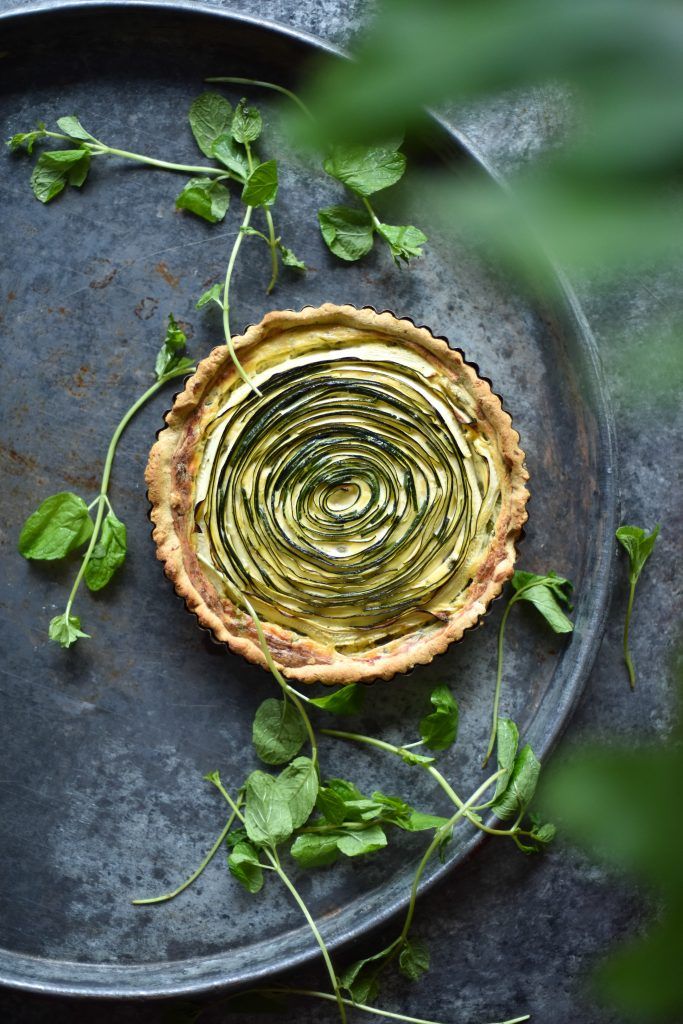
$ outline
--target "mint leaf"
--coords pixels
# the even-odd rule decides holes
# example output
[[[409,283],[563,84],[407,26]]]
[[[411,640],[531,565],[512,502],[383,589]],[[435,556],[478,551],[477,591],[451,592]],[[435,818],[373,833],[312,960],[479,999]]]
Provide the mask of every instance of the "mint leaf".
[[[71,492],[60,492],[45,499],[24,523],[18,542],[19,553],[27,559],[40,560],[54,560],[61,559],[87,541],[92,534],[93,526],[86,503],[82,498]]]
[[[230,196],[229,190],[222,183],[211,178],[191,178],[176,199],[175,204],[176,209],[185,209],[211,223],[216,223],[224,219],[229,206]]]
[[[283,265],[290,268],[302,271],[306,271],[307,269],[306,265],[303,261],[299,260],[292,250],[283,245],[281,242],[277,242]]]
[[[211,155],[237,176],[242,179],[246,179],[249,174],[249,162],[245,150],[237,144],[231,135],[226,133],[218,136],[213,145]]]
[[[37,129],[24,133],[18,133],[12,136],[6,143],[9,148],[14,152],[23,148],[30,154],[32,154],[35,142],[47,136],[44,123],[39,123]]]
[[[246,781],[245,829],[250,840],[258,846],[275,846],[290,836],[293,830],[293,825],[288,803],[283,797],[273,776],[261,771],[253,771]]]
[[[290,850],[291,855],[302,868],[313,868],[327,866],[338,860],[339,852],[337,845],[338,835],[333,833],[318,834],[310,833],[305,833],[297,837]]]
[[[345,804],[345,808],[347,820],[355,822],[370,821],[382,816],[383,810],[382,806],[374,800],[363,797],[357,800],[348,800]]]
[[[424,717],[420,723],[420,734],[424,743],[429,749],[437,751],[446,749],[452,745],[457,735],[459,717],[458,706],[448,687],[442,684],[433,691],[430,697],[431,702],[435,709],[433,713]]]
[[[242,192],[242,200],[247,206],[257,207],[261,206],[268,207],[274,203],[278,189],[278,182],[277,165],[275,160],[270,160],[256,166],[247,179]]]
[[[616,536],[623,548],[627,551],[629,559],[629,577],[632,582],[637,581],[647,560],[651,554],[660,531],[660,526],[656,525],[650,534],[639,527],[625,525],[616,529]]]
[[[426,943],[420,939],[406,939],[399,955],[399,968],[401,973],[411,981],[417,981],[430,967],[430,955]]]
[[[338,849],[348,857],[353,857],[368,854],[383,848],[387,845],[386,835],[380,825],[370,825],[362,830],[346,832],[339,837],[337,843]]]
[[[345,802],[363,799],[362,793],[354,784],[345,780],[338,778],[331,778],[326,780],[326,786],[339,796]]]
[[[394,184],[403,176],[406,166],[406,157],[398,151],[400,141],[379,146],[369,146],[355,145],[335,146],[323,164],[326,173],[338,180],[359,195],[367,197]]]
[[[96,142],[95,138],[83,128],[78,118],[74,116],[68,116],[57,119],[57,124],[62,132],[75,140],[89,142]]]
[[[234,848],[239,843],[248,841],[248,837],[245,828],[237,828],[230,831],[226,837],[225,842],[229,850]],[[204,777],[210,781],[214,780],[208,776]]]
[[[223,288],[221,284],[217,283],[202,294],[196,304],[195,308],[199,310],[211,302],[216,302],[222,309],[222,300]]]
[[[98,591],[107,585],[117,570],[125,561],[127,546],[125,524],[117,518],[113,512],[109,511],[103,522],[100,536],[86,564],[84,574],[85,581],[90,591]]]
[[[346,804],[342,797],[332,789],[326,786],[321,786],[318,791],[316,802],[316,808],[330,824],[337,825],[341,824],[346,818]]]
[[[254,107],[246,107],[246,99],[241,99],[235,110],[231,125],[231,133],[234,140],[240,143],[252,143],[260,136],[262,128],[262,120],[259,111]]]
[[[157,380],[171,373],[193,369],[192,361],[181,356],[186,344],[186,336],[177,323],[173,315],[169,313],[167,330],[164,341],[156,357],[155,370]]]
[[[253,722],[252,739],[257,754],[261,760],[270,765],[284,764],[297,755],[306,739],[306,731],[302,720],[292,703],[274,698],[267,698],[258,708]]]
[[[524,600],[532,603],[556,633],[568,633],[573,631],[573,624],[563,612],[561,604],[571,608],[569,593],[572,587],[571,582],[552,572],[544,576],[538,576],[532,573],[518,571],[514,573],[511,583],[516,593],[510,601]]]
[[[494,796],[494,802],[506,790],[514,767],[518,746],[519,734],[516,724],[510,719],[498,718],[497,725],[496,743],[497,765],[499,769],[503,769],[504,773],[497,781]]]
[[[413,258],[421,257],[423,254],[421,246],[427,242],[427,236],[419,229],[413,226],[393,226],[381,223],[377,230],[390,246],[391,253],[397,265],[401,259],[407,262]]]
[[[247,891],[253,894],[258,893],[263,885],[264,877],[257,850],[249,842],[239,841],[233,848],[228,858],[228,866],[231,873],[243,886]]]
[[[635,688],[636,678],[635,669],[629,649],[629,631],[634,602],[636,585],[642,570],[653,549],[660,530],[658,524],[649,535],[641,528],[625,525],[618,528],[616,532],[616,537],[628,553],[629,561],[629,596],[624,625],[623,644],[624,660],[628,670],[631,689]]]
[[[548,823],[534,827],[531,832],[532,839],[541,844],[546,845],[553,841],[557,832],[556,826],[550,823]]]
[[[196,142],[202,153],[208,157],[214,156],[213,147],[218,138],[229,131],[232,122],[233,112],[231,105],[222,95],[214,92],[205,92],[195,99],[191,105],[188,116],[190,127]]]
[[[297,828],[303,825],[309,818],[315,805],[318,791],[318,776],[315,766],[309,757],[298,757],[288,765],[276,779],[278,794],[288,806],[293,827]]]
[[[356,1002],[364,1002],[371,1001],[376,995],[379,989],[377,976],[382,967],[384,962],[391,953],[391,947],[380,951],[372,956],[354,962],[339,975],[339,984],[342,989],[348,992]]]
[[[507,787],[492,805],[493,811],[502,821],[523,813],[533,797],[536,789],[541,766],[528,743],[516,757],[513,769]]]
[[[89,635],[80,630],[81,623],[79,617],[64,614],[55,617],[50,621],[48,634],[51,641],[59,643],[64,648],[68,648],[80,638],[89,638]]]
[[[313,698],[309,702],[317,707],[336,714],[357,714],[362,708],[365,694],[363,688],[357,684],[349,684],[334,691],[323,697]]]
[[[342,259],[350,262],[360,259],[372,249],[374,238],[374,228],[369,214],[364,210],[359,210],[342,206],[332,206],[318,211],[318,219],[323,239],[332,253]]]
[[[402,828],[407,828],[408,823],[413,812],[413,810],[406,802],[399,798],[386,795],[379,791],[375,791],[372,795],[372,801],[376,804],[383,819]]]
[[[91,158],[90,152],[84,149],[73,149],[62,151],[49,151],[41,154],[33,170],[30,181],[35,196],[43,203],[47,203],[64,189],[67,184],[77,187],[81,186],[87,178]]]
[[[407,823],[404,827],[407,831],[422,831],[439,828],[447,824],[449,819],[439,816],[412,810]]]

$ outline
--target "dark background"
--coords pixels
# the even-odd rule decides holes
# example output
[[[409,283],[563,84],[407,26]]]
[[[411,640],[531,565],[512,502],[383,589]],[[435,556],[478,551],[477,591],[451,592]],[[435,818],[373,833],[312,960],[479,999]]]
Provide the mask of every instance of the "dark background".
[[[528,859],[503,844],[489,843],[467,865],[419,901],[419,923],[432,955],[432,970],[418,986],[398,978],[388,979],[381,1003],[387,1008],[434,1019],[482,1024],[528,1012],[541,1024],[616,1024],[619,1018],[596,1003],[585,986],[592,967],[616,941],[643,928],[651,911],[645,896],[627,880],[616,878],[560,839],[543,857]],[[606,293],[591,281],[576,282],[600,347],[615,409],[623,521],[648,527],[660,521],[663,535],[640,583],[631,639],[634,659],[641,668],[637,691],[630,693],[621,660],[621,634],[626,596],[626,576],[622,560],[605,636],[583,698],[556,756],[586,737],[648,739],[665,736],[672,726],[675,706],[670,663],[676,638],[675,548],[681,529],[670,467],[678,436],[672,403],[657,419],[646,415],[643,402],[634,401],[632,381],[622,369],[616,337],[623,330],[632,345],[647,346],[650,323],[665,321],[677,298],[675,277],[658,271]],[[572,116],[571,104],[559,84],[498,100],[474,109],[448,111],[449,118],[475,142],[498,169],[508,174],[556,143]],[[88,1003],[1,991],[0,1020],[11,1022],[161,1022],[172,1019],[173,1003]],[[346,44],[372,10],[360,0],[257,0],[251,3],[215,3],[217,7],[258,15],[310,31],[339,44]],[[335,1020],[334,1008],[301,1002],[281,1019],[301,1022]],[[355,959],[394,937],[393,927],[342,954],[339,961]],[[277,980],[284,983],[313,987],[324,986],[323,972],[312,968]],[[0,0],[1,10],[24,6]]]

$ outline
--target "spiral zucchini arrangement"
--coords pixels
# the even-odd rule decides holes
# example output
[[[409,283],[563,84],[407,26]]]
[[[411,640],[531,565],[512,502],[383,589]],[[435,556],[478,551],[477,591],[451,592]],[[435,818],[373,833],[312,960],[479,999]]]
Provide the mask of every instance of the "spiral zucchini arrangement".
[[[317,310],[271,314],[240,341],[240,359],[261,392],[258,396],[237,377],[222,348],[214,351],[178,399],[150,459],[148,474],[159,555],[189,604],[218,637],[253,660],[262,661],[250,616],[243,612],[246,597],[264,626],[271,651],[288,675],[308,681],[344,682],[390,674],[431,658],[476,621],[512,571],[515,539],[526,516],[523,457],[509,419],[488,386],[455,352],[412,323],[369,310],[330,306]]]

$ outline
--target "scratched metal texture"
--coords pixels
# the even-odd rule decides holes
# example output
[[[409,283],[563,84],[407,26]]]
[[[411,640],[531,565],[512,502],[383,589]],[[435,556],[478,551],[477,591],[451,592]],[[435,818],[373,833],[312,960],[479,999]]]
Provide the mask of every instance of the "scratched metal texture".
[[[198,294],[220,277],[237,224],[236,201],[224,224],[211,226],[173,209],[183,178],[113,161],[97,161],[87,184],[43,208],[28,187],[31,159],[3,152],[0,182],[2,375],[0,456],[1,776],[0,982],[41,991],[118,996],[200,992],[244,983],[312,957],[316,947],[293,906],[274,884],[256,902],[228,877],[222,853],[189,893],[162,908],[132,908],[130,899],[172,888],[197,864],[223,824],[225,809],[201,776],[216,767],[233,790],[257,763],[249,742],[253,710],[273,690],[266,674],[214,646],[175,597],[153,554],[143,476],[146,455],[172,394],[157,397],[130,426],[117,455],[111,497],[128,528],[129,558],[114,584],[98,596],[81,592],[76,609],[92,639],[65,653],[45,639],[48,619],[62,609],[78,560],[52,566],[26,563],[15,551],[22,520],[47,494],[66,489],[94,498],[107,441],[122,412],[146,386],[169,311],[185,325],[192,354],[200,357],[222,338],[214,315],[193,308]],[[588,329],[571,293],[559,293],[551,308],[521,292],[464,242],[433,235],[424,259],[400,271],[380,249],[355,267],[339,264],[327,253],[316,230],[315,208],[344,200],[341,188],[291,154],[283,161],[276,222],[283,238],[311,267],[304,279],[285,272],[275,294],[266,297],[267,263],[257,240],[247,239],[235,279],[232,322],[245,326],[271,309],[332,300],[391,309],[448,337],[491,380],[515,419],[531,472],[532,503],[521,563],[532,571],[552,567],[577,582],[576,631],[569,643],[550,634],[522,607],[509,630],[503,706],[541,755],[549,751],[580,694],[603,626],[615,509],[611,422]],[[182,115],[208,73],[246,74],[295,84],[317,47],[307,38],[213,10],[111,3],[1,19],[0,118],[2,136],[74,112],[93,133],[113,145],[192,163],[201,162]],[[411,740],[435,682],[451,683],[461,704],[460,742],[442,760],[465,794],[480,777],[478,765],[487,735],[500,602],[480,628],[431,665],[373,688],[354,727],[397,741]],[[294,875],[329,945],[336,946],[400,909],[425,839],[401,834],[382,857]],[[321,750],[326,773],[353,777],[361,786],[406,795],[421,809],[447,809],[425,775],[379,755],[328,743]],[[456,175],[474,162],[459,140],[441,130],[434,147]],[[409,180],[396,197],[378,201],[386,218],[410,215],[424,223]],[[283,152],[278,109],[252,92],[267,113],[262,154]],[[464,831],[426,883],[459,865],[477,843]]]

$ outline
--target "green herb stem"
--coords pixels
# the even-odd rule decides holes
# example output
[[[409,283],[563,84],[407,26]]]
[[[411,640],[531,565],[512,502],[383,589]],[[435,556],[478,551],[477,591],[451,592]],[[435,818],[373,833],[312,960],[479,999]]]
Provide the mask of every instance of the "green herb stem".
[[[273,218],[270,210],[267,206],[265,209],[265,216],[269,232],[267,240],[271,255],[271,278],[265,293],[270,294],[276,285],[279,273],[279,265],[277,249],[277,243]]]
[[[302,701],[309,701],[288,683],[276,665],[270,652],[260,619],[248,598],[243,594],[239,592],[239,599],[245,607],[253,622],[256,629],[260,647],[269,670],[282,689],[285,695],[290,698],[302,720],[308,737],[311,750],[311,759],[316,768],[318,763],[318,750],[316,737],[309,718]]]
[[[230,178],[236,181],[242,182],[241,178],[224,168],[183,164],[167,161],[109,146],[98,141],[91,143],[86,141],[76,140],[67,135],[49,131],[44,133],[48,137],[66,141],[81,148],[88,149],[93,156],[106,155],[114,155],[160,169],[199,175],[213,175]]]
[[[527,591],[538,585],[536,581],[530,581],[526,586],[520,587],[510,598],[501,619],[498,633],[497,652],[497,665],[496,680],[492,713],[492,725],[486,754],[482,763],[482,767],[486,767],[493,751],[496,739],[502,680],[504,657],[504,636],[507,620],[511,609]]]
[[[242,379],[256,395],[260,397],[261,393],[243,368],[236,354],[231,333],[229,314],[230,306],[229,302],[230,286],[236,260],[244,235],[244,231],[249,225],[253,211],[253,207],[247,206],[241,226],[234,241],[228,264],[224,283],[222,307],[224,335],[232,361]]]
[[[348,1006],[361,1011],[393,1020],[401,1021],[407,1024],[440,1024],[440,1022],[389,1011],[347,999],[342,997],[342,1002]],[[308,989],[290,988],[266,988],[250,990],[251,992],[269,995],[295,995],[331,1001],[335,1001],[335,997],[331,994]],[[530,1019],[530,1015],[525,1015],[499,1023],[503,1024],[522,1024]]]
[[[630,623],[633,607],[637,580],[637,576],[631,575],[630,578],[628,603],[626,612],[623,636],[623,649],[624,659],[628,672],[631,691],[635,690],[636,678],[634,665],[631,657],[629,643],[629,633]]]
[[[265,293],[270,294],[275,286],[278,278],[279,270],[277,251],[277,245],[274,224],[271,212],[268,207],[263,207],[268,228],[268,237],[259,232],[260,236],[265,240],[269,248],[271,256],[271,278]],[[244,144],[247,157],[250,175],[254,168],[253,156],[249,142],[245,142]]]
[[[518,829],[515,825],[510,829],[498,829],[488,826],[473,815],[473,800],[463,801],[442,774],[432,765],[418,765],[426,770],[443,790],[452,802],[459,810],[464,812],[468,820],[480,830],[491,835],[510,837],[518,833]],[[369,736],[330,729],[320,729],[321,733],[335,738],[362,743],[385,751],[401,757],[408,747],[399,747],[393,744]],[[484,791],[500,773],[498,772],[482,785]]]
[[[86,569],[98,539],[106,505],[108,501],[107,493],[116,449],[122,435],[129,423],[142,406],[170,380],[177,376],[186,374],[190,372],[187,368],[178,373],[169,373],[158,380],[140,396],[126,412],[115,429],[108,447],[100,485],[100,492],[97,498],[97,509],[93,531],[78,572],[71,589],[64,614],[68,618],[77,593],[85,574]]]
[[[157,897],[137,899],[132,901],[133,905],[147,905],[160,903],[173,899],[186,889],[200,876],[219,850],[234,823],[241,800],[237,800],[237,808],[233,810],[224,827],[215,842],[198,867],[181,885],[171,892]]]
[[[275,83],[247,78],[228,76],[230,77],[209,77],[204,80],[209,83],[222,83],[246,85],[263,88],[280,93],[288,98],[297,105],[308,118],[313,120],[313,116],[310,110],[304,103],[295,93],[288,89]]]
[[[338,1006],[342,1024],[346,1024],[347,1018],[344,999],[341,994],[337,977],[328,950],[315,921],[310,912],[305,902],[281,865],[276,850],[270,850],[266,848],[264,852],[270,861],[279,877],[290,893],[301,910],[321,951],[334,993],[330,998],[335,1000]]]
[[[515,602],[515,596],[513,596],[508,603],[502,616],[498,632],[497,651],[497,667],[492,714],[492,725],[486,754],[482,763],[482,767],[486,767],[492,753],[495,744],[502,682],[504,647],[504,636],[505,628],[509,614]]]
[[[374,226],[376,230],[380,230],[381,226],[381,223],[367,197],[362,196],[362,201],[368,212],[370,216]]]
[[[452,827],[464,816],[466,816],[469,809],[490,786],[503,774],[504,770],[500,769],[487,779],[453,815],[448,822],[436,830],[433,838],[421,859],[413,879],[408,909],[402,930],[398,940],[402,943],[406,940],[413,920],[420,881],[428,862]]]

